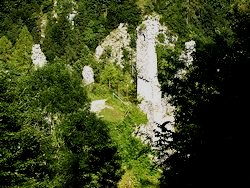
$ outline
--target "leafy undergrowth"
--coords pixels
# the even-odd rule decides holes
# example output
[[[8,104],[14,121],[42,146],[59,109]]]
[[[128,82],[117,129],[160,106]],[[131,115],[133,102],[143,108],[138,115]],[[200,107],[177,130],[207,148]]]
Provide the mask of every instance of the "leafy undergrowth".
[[[124,98],[118,97],[113,93],[111,92],[105,87],[101,85],[97,85],[89,87],[89,96],[91,100],[106,99],[106,104],[111,108],[106,108],[99,114],[102,119],[108,124],[110,131],[110,135],[113,140],[116,144],[118,148],[118,151],[121,157],[122,166],[124,173],[119,183],[118,184],[118,188],[138,188],[142,187],[149,188],[154,188],[158,187],[158,180],[160,176],[160,172],[155,166],[149,156],[152,155],[152,151],[147,145],[143,144],[139,138],[133,136],[134,130],[141,124],[145,124],[147,121],[146,115],[138,109],[136,105],[132,103],[125,100]]]

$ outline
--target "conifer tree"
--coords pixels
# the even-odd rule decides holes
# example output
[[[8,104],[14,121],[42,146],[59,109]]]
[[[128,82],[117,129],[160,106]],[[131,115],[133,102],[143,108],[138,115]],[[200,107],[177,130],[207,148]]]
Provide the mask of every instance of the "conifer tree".
[[[21,85],[25,87],[17,76],[19,74],[19,70],[14,69],[4,62],[0,60],[0,133],[0,180],[0,187],[13,187],[17,186],[22,187],[37,187],[42,186],[42,184],[48,176],[48,168],[46,163],[47,159],[43,147],[49,150],[46,145],[45,139],[39,130],[33,125],[28,123],[23,107],[27,107],[22,99],[23,95],[23,90],[19,89]]]
[[[31,60],[32,47],[34,43],[33,40],[33,38],[28,29],[26,26],[24,26],[21,31],[17,40],[16,44],[15,44],[11,60],[11,63],[15,66],[22,72],[23,70],[27,70],[31,68],[32,61]]]
[[[0,186],[15,187],[15,186],[24,187],[98,187],[106,186],[111,187],[115,186],[120,177],[120,168],[119,159],[115,147],[110,139],[106,125],[92,113],[89,112],[89,102],[80,77],[74,70],[65,65],[65,61],[58,60],[58,61],[47,65],[41,69],[31,71],[27,74],[18,75],[15,73],[21,70],[12,67],[8,69],[1,62],[1,100],[0,102],[1,106],[0,117],[1,121],[0,132],[0,142],[1,146],[0,153],[0,166],[1,170],[0,175]]]
[[[10,42],[6,36],[4,36],[0,38],[0,61],[4,61],[5,62],[9,60],[10,58],[10,57],[12,50],[12,45],[11,40]]]

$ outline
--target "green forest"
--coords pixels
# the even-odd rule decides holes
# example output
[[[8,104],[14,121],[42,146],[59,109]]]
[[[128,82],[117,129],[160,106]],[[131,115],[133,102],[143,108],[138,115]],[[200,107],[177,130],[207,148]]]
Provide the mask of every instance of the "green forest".
[[[249,87],[250,53],[250,0],[0,0],[0,188],[132,188],[165,188],[248,187],[248,135],[250,96]],[[131,49],[136,50],[137,28],[148,15],[159,15],[160,23],[168,28],[170,34],[178,37],[174,47],[158,44],[156,46],[158,69],[158,78],[161,85],[162,95],[170,97],[170,105],[175,106],[173,132],[165,128],[166,122],[158,127],[162,130],[155,130],[155,135],[159,138],[157,145],[159,149],[155,150],[134,134],[140,125],[148,123],[147,117],[138,106],[140,100],[137,96],[137,75],[136,66],[129,51],[123,49],[123,67],[110,60],[111,53],[108,49],[98,61],[95,56],[95,51],[108,35],[122,23],[126,23],[131,40],[129,45]],[[193,62],[184,77],[175,77],[176,72],[186,64],[179,58],[185,47],[185,41],[196,41],[196,51],[192,54]],[[47,61],[43,67],[35,67],[32,61],[32,47],[39,43]],[[84,84],[81,71],[85,65],[93,68],[95,82],[89,85]],[[91,101],[105,99],[108,107],[97,113],[91,112]],[[70,19],[72,12],[76,12],[72,23]],[[159,35],[158,40],[163,42],[165,36]],[[170,154],[165,151],[174,151]]]

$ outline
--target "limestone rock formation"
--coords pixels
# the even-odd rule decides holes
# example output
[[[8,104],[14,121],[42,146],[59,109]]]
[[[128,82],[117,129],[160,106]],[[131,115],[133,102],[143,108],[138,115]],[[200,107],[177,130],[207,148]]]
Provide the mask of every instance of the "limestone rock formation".
[[[107,105],[106,104],[106,99],[102,99],[100,100],[95,100],[91,102],[90,111],[98,114],[99,113],[104,109],[106,108],[113,109],[111,106]]]
[[[109,53],[110,56],[109,60],[113,62],[115,62],[119,65],[122,66],[123,54],[123,50],[125,49],[129,51],[133,51],[132,50],[129,45],[130,45],[131,38],[127,31],[127,25],[123,23],[121,23],[118,28],[112,31],[103,41],[96,49],[95,54],[96,59],[101,59],[102,55],[106,54],[104,53]]]
[[[175,77],[183,79],[184,77],[187,73],[187,68],[191,66],[193,61],[193,57],[192,55],[196,50],[195,45],[196,47],[196,45],[195,41],[191,40],[192,41],[185,42],[185,49],[182,53],[179,59],[184,62],[185,66],[185,68],[183,69],[178,70],[178,71],[175,76]]]
[[[32,46],[32,55],[31,57],[32,61],[36,68],[40,68],[44,66],[47,62],[46,57],[42,51],[40,45],[41,44],[36,44]]]
[[[83,69],[82,73],[83,81],[85,84],[86,85],[90,85],[88,84],[94,83],[94,74],[93,69],[89,66],[84,66]]]
[[[74,19],[77,14],[77,11],[73,10],[72,13],[69,14],[68,17],[67,17],[73,27],[74,25]]]
[[[136,47],[137,51],[136,55],[137,81],[137,95],[141,102],[139,106],[146,114],[148,118],[148,125],[142,126],[138,132],[138,134],[143,135],[151,139],[151,143],[154,143],[158,140],[155,136],[154,130],[159,130],[158,125],[163,123],[168,120],[174,121],[172,114],[170,115],[171,110],[169,104],[167,107],[167,103],[166,99],[162,98],[162,94],[159,82],[158,80],[157,65],[156,43],[159,33],[167,30],[159,23],[159,17],[155,16],[148,16],[137,29],[137,45]],[[172,126],[167,128],[172,129]],[[166,113],[169,111],[169,114]]]
[[[71,12],[67,17],[72,26],[72,30],[73,29],[75,24],[74,19],[78,13],[75,9],[76,7],[77,9],[77,5],[76,1],[72,0],[70,1],[72,2],[70,2],[72,6],[72,11]]]
[[[190,66],[192,64],[193,60],[192,54],[196,51],[195,47],[196,45],[195,41],[191,40],[192,41],[185,42],[185,49],[183,53],[181,54],[180,59],[184,61],[186,66]]]
[[[102,111],[106,106],[106,100],[94,100],[96,101],[92,101],[91,104],[90,111],[93,112],[98,113]]]

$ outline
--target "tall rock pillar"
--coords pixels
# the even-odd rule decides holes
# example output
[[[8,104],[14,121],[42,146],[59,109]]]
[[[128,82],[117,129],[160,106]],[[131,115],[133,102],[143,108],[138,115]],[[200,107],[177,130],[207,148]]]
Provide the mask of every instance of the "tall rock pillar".
[[[148,118],[148,124],[140,128],[139,134],[145,135],[150,138],[153,143],[158,139],[155,136],[154,130],[158,130],[158,124],[161,124],[165,122],[164,117],[166,113],[166,105],[163,101],[159,82],[158,80],[156,44],[156,38],[159,34],[161,25],[158,17],[149,16],[137,29],[137,39],[136,46],[137,54],[136,58],[137,78],[137,94],[138,98],[142,102],[138,105],[146,114]]]

